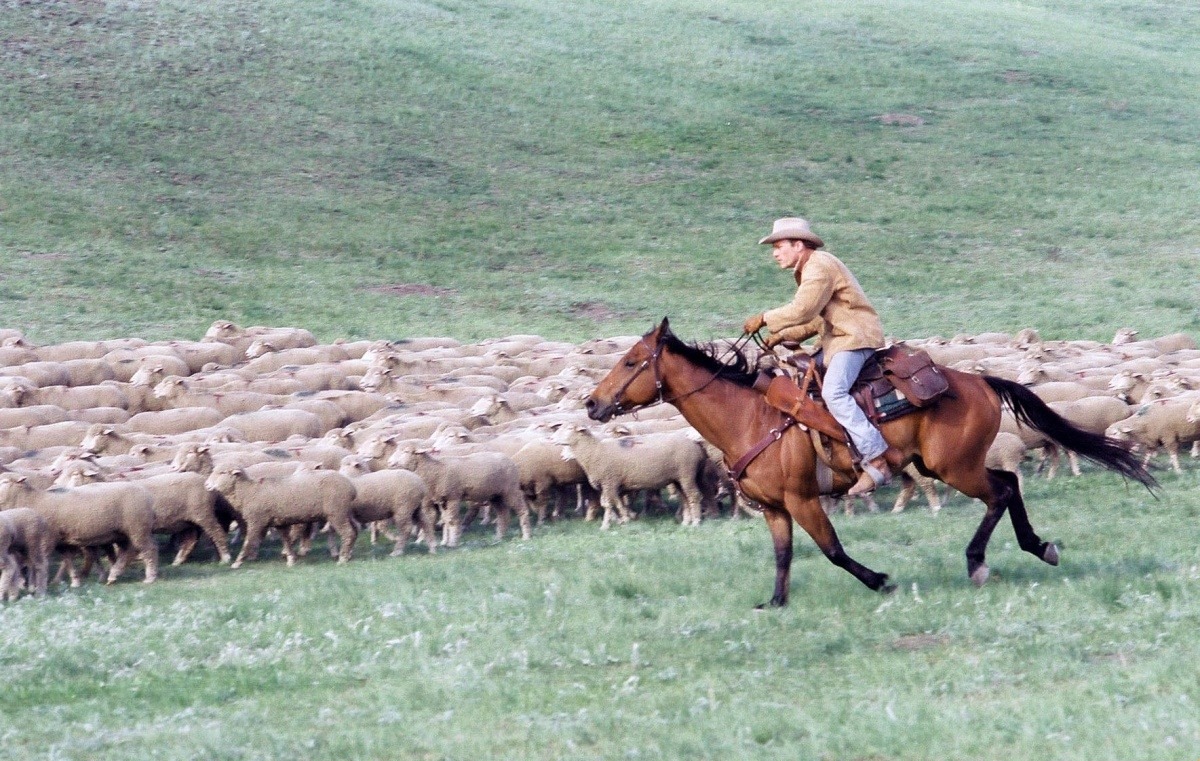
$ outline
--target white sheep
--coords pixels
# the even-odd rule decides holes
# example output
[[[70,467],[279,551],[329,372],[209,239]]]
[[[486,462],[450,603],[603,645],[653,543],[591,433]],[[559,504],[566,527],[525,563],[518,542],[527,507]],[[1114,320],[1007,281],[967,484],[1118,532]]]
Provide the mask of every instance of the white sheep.
[[[439,508],[443,530],[442,544],[451,547],[458,545],[465,524],[460,513],[461,504],[491,503],[496,518],[496,537],[501,540],[506,532],[510,515],[516,512],[523,540],[532,537],[528,505],[521,490],[519,471],[512,458],[499,453],[484,452],[455,456],[439,456],[429,450],[406,446],[395,451],[388,461],[388,466],[412,471],[422,478],[428,488],[430,501]]]
[[[241,550],[231,567],[238,568],[245,562],[256,558],[263,537],[268,527],[286,528],[294,525],[328,521],[341,540],[337,563],[347,563],[351,558],[357,532],[353,520],[353,507],[356,491],[351,481],[339,473],[316,470],[300,470],[285,476],[270,478],[253,478],[242,468],[218,465],[205,481],[206,488],[221,494],[235,510],[244,528],[244,538]],[[289,533],[282,530],[283,550],[289,567],[295,564],[296,556]]]
[[[32,488],[25,477],[2,474],[0,478],[0,510],[15,507],[31,507],[46,518],[57,546],[66,558],[71,575],[71,586],[79,586],[79,579],[70,558],[87,548],[102,547],[116,543],[121,545],[121,551],[109,571],[107,583],[115,583],[136,552],[145,566],[145,583],[151,583],[158,577],[158,549],[152,535],[154,521],[153,498],[145,489],[130,483],[96,483],[69,489],[37,490]]]
[[[657,490],[673,485],[680,489],[687,504],[683,512],[683,525],[699,525],[704,497],[699,480],[702,466],[707,455],[699,445],[685,433],[662,433],[604,441],[598,439],[584,426],[566,425],[555,435],[555,442],[565,446],[564,455],[577,459],[587,475],[590,484],[600,492],[600,502],[604,512],[601,528],[608,528],[615,516],[622,523],[633,517],[622,500],[625,493],[642,490]]]
[[[353,504],[353,515],[360,523],[373,524],[383,521],[392,521],[396,531],[395,545],[391,555],[396,556],[403,554],[415,523],[419,522],[423,536],[431,554],[436,553],[437,541],[435,525],[436,517],[426,484],[416,473],[401,469],[371,470],[370,459],[351,454],[343,459],[339,472],[352,480],[356,490],[356,498]]]
[[[1190,445],[1200,439],[1200,414],[1190,415],[1192,403],[1189,399],[1170,398],[1142,405],[1130,416],[1111,425],[1104,435],[1120,440],[1131,442],[1145,452],[1144,463],[1148,463],[1151,457],[1161,448],[1167,450],[1173,470],[1178,473],[1182,472],[1178,454],[1180,445]]]
[[[0,561],[5,566],[0,574],[0,597],[11,601],[17,599],[22,565],[29,569],[29,588],[38,596],[44,596],[47,592],[49,559],[50,553],[53,548],[54,538],[46,518],[31,508],[20,507],[0,511]]]

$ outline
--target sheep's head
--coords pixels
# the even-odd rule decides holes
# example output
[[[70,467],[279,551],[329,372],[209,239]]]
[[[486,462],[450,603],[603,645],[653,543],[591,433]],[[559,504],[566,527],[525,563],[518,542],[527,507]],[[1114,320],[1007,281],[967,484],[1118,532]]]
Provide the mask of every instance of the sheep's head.
[[[179,448],[170,464],[171,470],[179,472],[201,472],[209,469],[212,465],[211,448],[205,444],[185,443]]]
[[[120,434],[112,425],[102,424],[96,424],[89,427],[80,445],[81,450],[94,454],[100,454],[107,450],[111,443],[120,438]]]
[[[155,387],[165,376],[165,367],[161,361],[144,362],[135,373],[131,376],[130,383],[133,386],[144,387]]]
[[[1128,327],[1124,327],[1117,330],[1111,342],[1112,345],[1120,345],[1133,343],[1140,331]]]
[[[366,391],[378,392],[390,388],[393,379],[391,367],[372,366],[368,369],[359,382],[360,387]]]
[[[1200,422],[1200,400],[1196,400],[1189,408],[1185,415],[1186,422],[1193,423]]]
[[[352,477],[363,475],[372,472],[371,459],[360,455],[348,455],[341,460],[339,470],[341,474]]]
[[[1039,365],[1025,366],[1019,373],[1017,377],[1016,382],[1023,385],[1034,385],[1047,379],[1047,373],[1045,369]]]
[[[28,482],[26,476],[13,473],[2,473],[0,477],[0,504],[12,505],[33,489]]]
[[[416,467],[420,460],[429,456],[432,450],[411,445],[407,445],[397,448],[387,460],[387,465],[390,467],[411,470]]]
[[[154,387],[152,393],[155,398],[162,399],[170,399],[175,397],[187,390],[186,379],[180,376],[165,376]]]
[[[267,354],[276,352],[278,350],[274,344],[267,340],[260,338],[255,340],[246,348],[245,355],[245,359],[253,359]]]
[[[205,488],[210,491],[227,494],[233,490],[238,480],[246,477],[245,471],[238,467],[227,466],[214,469],[205,482]]]
[[[242,334],[242,329],[234,323],[228,320],[216,320],[211,325],[202,338],[216,340],[232,338]]]
[[[1117,423],[1108,427],[1104,433],[1107,438],[1123,441],[1129,441],[1132,437],[1132,427],[1125,424]]]
[[[468,411],[468,415],[477,416],[488,416],[493,415],[499,412],[501,406],[499,397],[493,394],[479,399]]]

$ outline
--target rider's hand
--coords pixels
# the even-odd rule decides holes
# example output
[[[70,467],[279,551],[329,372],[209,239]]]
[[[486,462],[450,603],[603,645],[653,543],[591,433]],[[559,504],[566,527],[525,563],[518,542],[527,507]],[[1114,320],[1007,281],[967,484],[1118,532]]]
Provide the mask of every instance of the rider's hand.
[[[745,334],[754,334],[761,330],[765,325],[765,321],[762,314],[756,314],[746,319],[743,327]]]

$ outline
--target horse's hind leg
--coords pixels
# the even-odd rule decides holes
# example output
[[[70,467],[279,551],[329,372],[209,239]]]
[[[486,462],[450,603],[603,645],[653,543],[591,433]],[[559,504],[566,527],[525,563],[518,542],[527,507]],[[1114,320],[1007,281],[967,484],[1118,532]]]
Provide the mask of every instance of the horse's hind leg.
[[[1058,556],[1057,549],[1054,545],[1043,542],[1034,531],[1029,521],[1015,474],[1005,471],[990,469],[969,477],[946,478],[949,485],[970,497],[982,500],[986,506],[984,517],[966,549],[967,568],[969,577],[975,585],[980,586],[987,581],[990,571],[985,561],[986,549],[992,534],[1006,510],[1010,510],[1010,516],[1020,547],[1050,564],[1057,564]]]
[[[1042,540],[1032,527],[1021,493],[1017,476],[1011,472],[999,470],[989,470],[989,477],[994,480],[999,480],[1008,488],[1007,503],[1009,514],[1020,548],[1053,566],[1059,565],[1059,553],[1056,545]]]

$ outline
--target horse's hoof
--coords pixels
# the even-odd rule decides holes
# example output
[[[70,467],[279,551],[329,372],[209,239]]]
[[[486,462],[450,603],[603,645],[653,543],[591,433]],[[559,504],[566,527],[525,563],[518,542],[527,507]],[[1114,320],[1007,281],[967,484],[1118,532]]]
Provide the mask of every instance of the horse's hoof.
[[[880,592],[886,595],[889,595],[895,592],[898,586],[895,582],[885,582],[879,589]]]
[[[990,570],[986,564],[982,564],[970,574],[970,581],[977,587],[981,587],[987,582],[990,575]]]
[[[1048,564],[1054,566],[1058,566],[1060,558],[1058,549],[1056,543],[1048,543],[1042,553],[1041,559]]]

